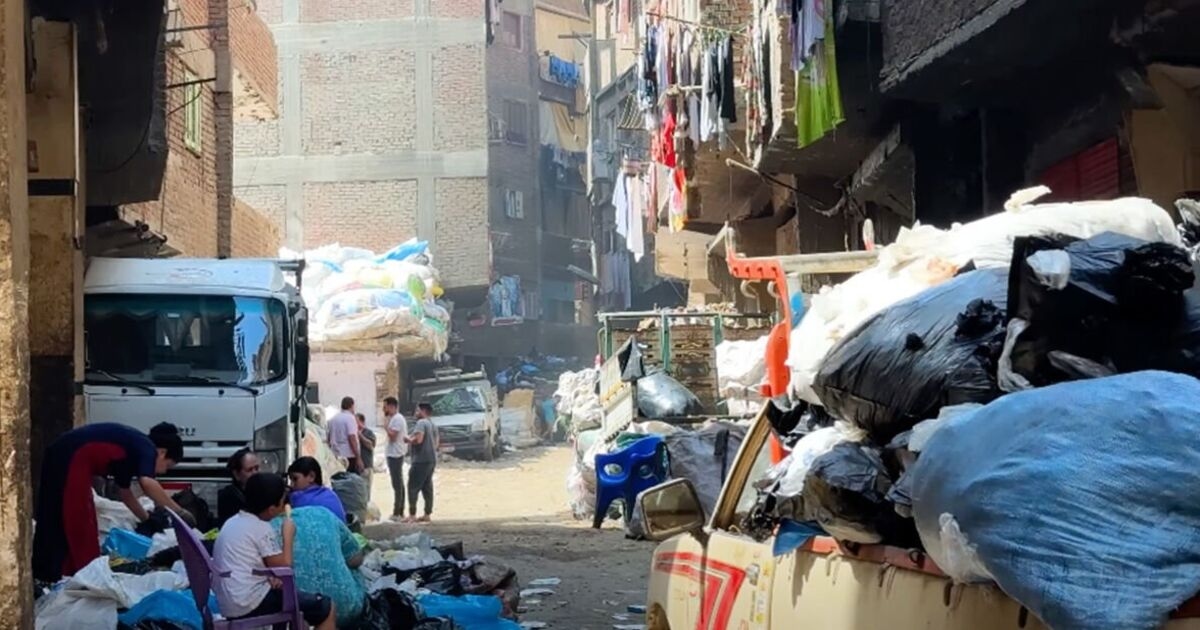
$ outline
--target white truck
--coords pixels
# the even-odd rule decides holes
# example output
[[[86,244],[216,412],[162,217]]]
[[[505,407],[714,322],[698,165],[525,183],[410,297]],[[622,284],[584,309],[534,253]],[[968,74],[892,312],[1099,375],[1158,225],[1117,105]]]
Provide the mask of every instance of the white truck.
[[[307,313],[298,288],[287,283],[285,273],[294,274],[298,285],[304,261],[247,259],[98,259],[91,260],[84,282],[85,379],[83,389],[87,422],[116,422],[145,430],[165,420],[178,426],[185,442],[184,460],[163,479],[174,487],[188,486],[215,508],[215,492],[229,480],[225,460],[239,448],[251,447],[258,453],[264,472],[282,472],[299,453],[307,411],[304,395],[308,377]]]
[[[434,407],[433,421],[439,432],[441,451],[462,458],[492,461],[501,453],[501,430],[499,405],[495,387],[490,382],[484,369],[474,373],[465,373],[455,368],[441,368],[434,371],[433,377],[413,381],[410,396],[413,403],[426,402]]]

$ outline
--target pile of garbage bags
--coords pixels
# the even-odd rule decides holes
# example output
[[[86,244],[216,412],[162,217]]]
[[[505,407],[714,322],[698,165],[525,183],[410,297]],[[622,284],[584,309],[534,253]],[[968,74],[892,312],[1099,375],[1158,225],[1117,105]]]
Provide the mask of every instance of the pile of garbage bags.
[[[598,392],[599,382],[599,369],[589,368],[576,372],[566,371],[560,375],[557,389],[554,394],[557,415],[559,422],[566,423],[570,428],[569,434],[576,435],[584,431],[598,428],[602,425],[603,413]]]
[[[1018,194],[1008,212],[944,232],[918,228],[884,251],[878,266],[823,294],[793,333],[791,345],[797,400],[773,402],[766,417],[791,453],[758,482],[759,500],[745,520],[745,531],[766,539],[782,521],[810,522],[841,541],[924,549],[947,575],[959,582],[993,582],[1053,628],[1158,628],[1169,613],[1200,590],[1200,495],[1194,491],[1200,456],[1200,302],[1196,266],[1200,224],[1171,229],[1168,213],[1144,200],[1032,206]]]
[[[952,278],[969,265],[975,268],[1008,268],[1012,259],[1014,240],[1020,236],[1043,236],[1062,235],[1085,239],[1108,231],[1152,242],[1180,245],[1179,232],[1166,212],[1146,199],[1125,199],[1097,202],[1036,204],[1032,203],[1050,192],[1048,188],[1040,187],[1016,193],[1007,203],[1004,212],[946,230],[923,225],[902,230],[895,243],[881,249],[878,264],[840,284],[824,288],[814,295],[801,323],[791,333],[788,358],[792,389],[798,397],[816,405],[822,402],[813,385],[825,357],[834,346],[872,316],[893,305]]]
[[[447,349],[450,318],[448,307],[439,300],[443,291],[426,242],[413,239],[379,255],[368,250],[331,244],[301,253],[281,249],[280,258],[303,258],[308,262],[302,277],[301,292],[310,313],[310,337],[316,346],[323,349],[348,351],[377,350],[383,343],[405,356],[437,358]]]
[[[392,628],[422,628],[428,630],[517,630],[521,627],[514,621],[520,604],[520,585],[516,572],[509,567],[491,562],[477,556],[467,558],[461,543],[439,546],[425,533],[420,532],[373,544],[359,571],[368,586],[369,599],[365,617],[359,627],[365,630],[388,630]]]

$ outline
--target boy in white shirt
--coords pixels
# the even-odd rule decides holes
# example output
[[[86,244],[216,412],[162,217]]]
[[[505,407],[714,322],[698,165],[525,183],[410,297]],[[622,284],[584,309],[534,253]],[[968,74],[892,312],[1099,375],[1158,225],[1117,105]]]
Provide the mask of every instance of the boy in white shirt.
[[[223,525],[214,547],[214,560],[221,569],[229,572],[229,576],[216,582],[215,591],[221,613],[227,620],[280,613],[283,607],[281,584],[277,579],[255,574],[268,567],[291,567],[295,526],[289,514],[285,515],[282,527],[282,544],[269,521],[287,511],[287,483],[279,476],[261,472],[249,478],[245,487],[246,507]],[[297,592],[298,604],[306,622],[319,630],[334,630],[336,617],[332,601],[323,595]]]

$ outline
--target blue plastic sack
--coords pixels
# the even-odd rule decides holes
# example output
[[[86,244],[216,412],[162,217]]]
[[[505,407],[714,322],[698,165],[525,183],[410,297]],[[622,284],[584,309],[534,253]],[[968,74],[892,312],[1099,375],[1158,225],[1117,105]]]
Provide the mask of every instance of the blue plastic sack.
[[[1137,373],[1061,384],[1014,394],[946,421],[930,438],[913,470],[913,513],[923,543],[940,567],[953,577],[990,576],[1003,590],[1056,630],[1130,630],[1160,628],[1173,610],[1200,591],[1200,381],[1189,376],[1158,372]]]
[[[184,592],[160,590],[150,594],[126,612],[120,614],[118,618],[120,622],[132,627],[144,621],[153,621],[168,622],[180,627],[196,630],[203,630],[203,621],[190,592]]]
[[[145,560],[152,545],[152,539],[132,531],[121,529],[111,529],[106,537],[103,547],[105,553],[129,560]]]
[[[499,598],[492,596],[465,595],[457,597],[431,593],[420,597],[419,602],[425,615],[429,617],[443,617],[451,619],[465,630],[521,630],[521,626],[513,621],[501,618],[502,604]]]
[[[378,263],[382,263],[391,260],[402,262],[419,255],[425,254],[428,248],[428,242],[415,239],[411,239],[376,257],[374,261]]]

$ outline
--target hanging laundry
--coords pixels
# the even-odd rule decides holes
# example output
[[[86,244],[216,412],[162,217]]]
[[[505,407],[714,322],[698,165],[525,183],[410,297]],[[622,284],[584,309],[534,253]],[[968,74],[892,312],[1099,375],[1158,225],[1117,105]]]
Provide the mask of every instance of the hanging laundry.
[[[734,123],[738,122],[735,94],[733,51],[733,36],[726,36],[721,44],[721,64],[720,68],[721,82],[720,102],[721,106],[721,118],[729,123]]]
[[[660,163],[670,168],[674,168],[677,164],[677,157],[675,145],[675,137],[676,123],[674,114],[669,106],[664,108],[662,117],[660,144]]]
[[[823,45],[817,48],[817,52],[803,70],[796,75],[796,103],[795,110],[798,144],[802,148],[810,145],[826,135],[844,120],[844,116],[837,70],[833,12],[825,12],[825,31]]]
[[[627,180],[626,185],[628,200],[628,233],[626,237],[627,248],[634,257],[634,262],[640,262],[645,254],[645,223],[643,219],[644,212],[642,208],[642,183],[640,179],[634,176],[623,175],[619,177]]]
[[[701,129],[701,142],[707,142],[711,140],[718,134],[720,106],[719,101],[719,81],[716,71],[716,63],[715,50],[711,46],[702,52],[702,76],[701,80],[702,88],[700,123]]]
[[[686,176],[682,169],[672,170],[672,179],[671,194],[669,206],[669,221],[672,234],[685,230],[688,218],[685,204]]]
[[[582,73],[581,67],[576,63],[559,58],[553,54],[549,54],[548,57],[549,64],[548,73],[552,81],[561,85],[573,88],[579,85],[581,81]]]
[[[627,178],[623,173],[619,173],[615,179],[614,184],[613,194],[611,202],[614,208],[615,216],[615,225],[617,234],[626,239],[630,231],[629,220],[629,200],[627,184]]]

